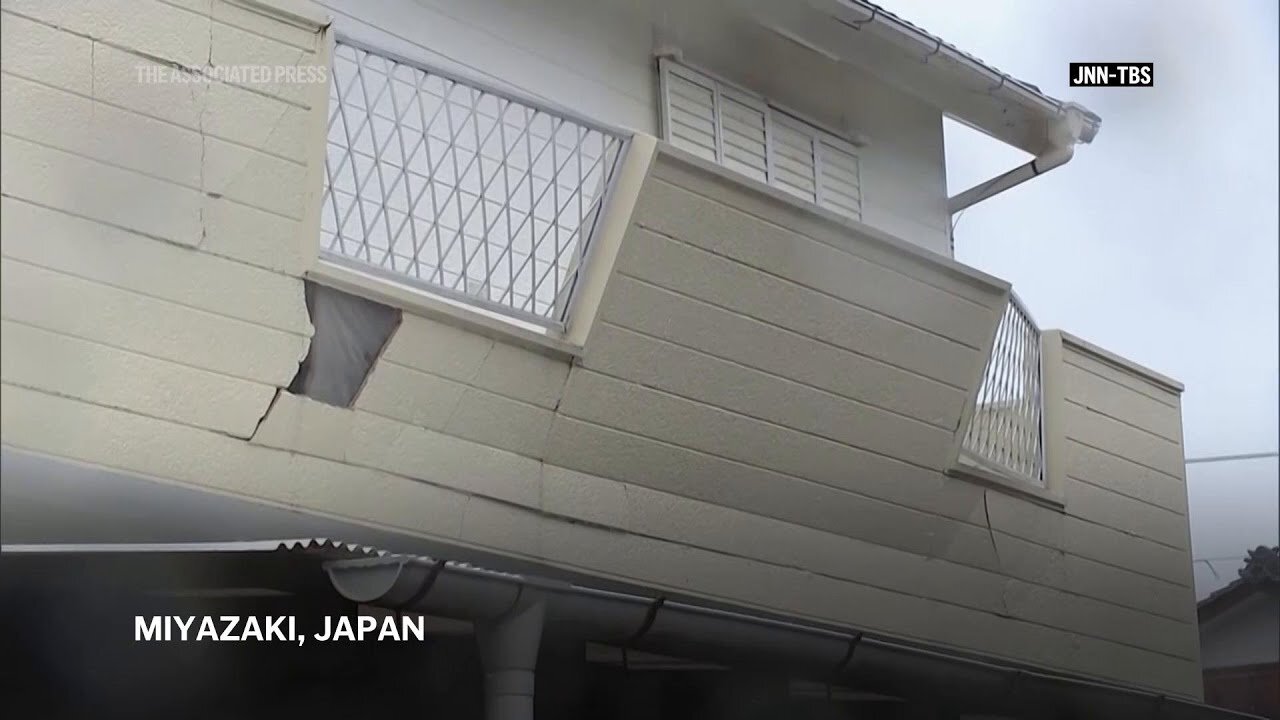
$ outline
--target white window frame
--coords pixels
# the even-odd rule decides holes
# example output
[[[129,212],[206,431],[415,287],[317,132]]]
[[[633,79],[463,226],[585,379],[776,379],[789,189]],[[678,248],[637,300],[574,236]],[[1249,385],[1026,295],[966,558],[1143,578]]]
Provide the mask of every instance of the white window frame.
[[[861,221],[863,211],[862,198],[861,154],[859,144],[793,110],[773,102],[766,97],[716,75],[667,57],[659,57],[660,128],[663,140],[672,142],[670,80],[672,73],[685,80],[711,88],[713,95],[713,114],[715,163],[752,181],[763,182],[773,188],[781,190],[797,200]],[[727,93],[737,102],[761,111],[764,119],[765,177],[763,181],[736,170],[724,162],[722,114],[722,95]],[[782,187],[776,182],[775,123],[779,116],[785,118],[790,129],[800,132],[810,140],[813,151],[813,199],[803,197]],[[858,194],[856,215],[827,207],[823,180],[823,154],[817,150],[825,143],[838,151],[852,155],[857,162],[856,177]]]

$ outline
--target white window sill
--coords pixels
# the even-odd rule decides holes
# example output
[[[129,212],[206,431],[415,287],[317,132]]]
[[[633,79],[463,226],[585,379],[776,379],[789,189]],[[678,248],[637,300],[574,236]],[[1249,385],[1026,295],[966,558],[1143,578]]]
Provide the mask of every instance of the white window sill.
[[[532,324],[528,324],[442,297],[410,286],[330,262],[320,257],[306,275],[308,280],[400,309],[405,312],[449,324],[503,342],[519,346],[560,359],[571,361],[582,357],[582,348],[566,341]]]
[[[1058,492],[1046,487],[1038,485],[1029,480],[1020,479],[983,467],[961,457],[956,467],[947,472],[949,476],[977,483],[998,491],[1024,499],[1060,512],[1065,512],[1065,498]]]

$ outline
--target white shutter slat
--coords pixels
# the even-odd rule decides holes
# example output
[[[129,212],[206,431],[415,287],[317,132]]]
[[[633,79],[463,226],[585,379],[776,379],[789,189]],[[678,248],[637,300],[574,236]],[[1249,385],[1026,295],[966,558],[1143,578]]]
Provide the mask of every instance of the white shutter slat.
[[[668,125],[672,143],[695,154],[714,161],[716,157],[716,144],[714,114],[714,89],[671,71],[668,75],[667,89]]]
[[[782,113],[772,112],[774,162],[772,184],[788,192],[811,202],[816,202],[815,164],[812,131]]]
[[[824,139],[817,144],[820,155],[819,192],[820,204],[829,209],[855,219],[861,219],[861,197],[859,160],[856,155],[837,146],[833,143]]]
[[[721,89],[721,114],[720,122],[723,133],[721,146],[725,165],[758,180],[767,181],[767,171],[765,133],[765,108],[753,106],[748,99],[739,97],[736,93],[728,92]]]

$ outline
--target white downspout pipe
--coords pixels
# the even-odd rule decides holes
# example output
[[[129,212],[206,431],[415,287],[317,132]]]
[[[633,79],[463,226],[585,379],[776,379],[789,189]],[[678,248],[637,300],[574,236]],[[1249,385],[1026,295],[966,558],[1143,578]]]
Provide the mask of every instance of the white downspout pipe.
[[[520,600],[516,607],[497,619],[475,621],[475,630],[484,672],[485,720],[534,720],[535,673],[545,614],[545,603],[540,596]],[[528,591],[528,595],[536,595],[536,591]]]
[[[948,199],[948,211],[953,215],[982,201],[1069,162],[1075,152],[1071,145],[1052,148],[1047,152],[1022,165],[968,189]]]
[[[968,189],[948,199],[949,213],[954,214],[1051,170],[1064,165],[1073,158],[1075,144],[1090,143],[1097,134],[1098,124],[1087,120],[1083,108],[1072,103],[1063,105],[1064,112],[1050,133],[1052,143],[1050,148],[1027,163]]]

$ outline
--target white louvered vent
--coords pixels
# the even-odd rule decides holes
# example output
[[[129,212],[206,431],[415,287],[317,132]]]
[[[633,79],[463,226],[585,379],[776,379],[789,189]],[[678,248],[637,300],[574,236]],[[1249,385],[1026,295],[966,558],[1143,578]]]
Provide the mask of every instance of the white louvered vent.
[[[711,160],[717,160],[717,151],[715,117],[715,94],[714,83],[701,84],[681,75],[672,74],[667,85],[668,131],[670,141],[687,150]]]
[[[674,145],[747,176],[766,183],[806,201],[851,218],[861,220],[861,190],[859,160],[855,146],[833,134],[768,103],[765,99],[665,58],[659,63],[663,87],[663,125],[665,138]]]
[[[859,159],[852,146],[837,140],[823,138],[817,143],[818,151],[818,201],[820,205],[835,212],[860,219],[861,215],[861,194],[859,164]]]

